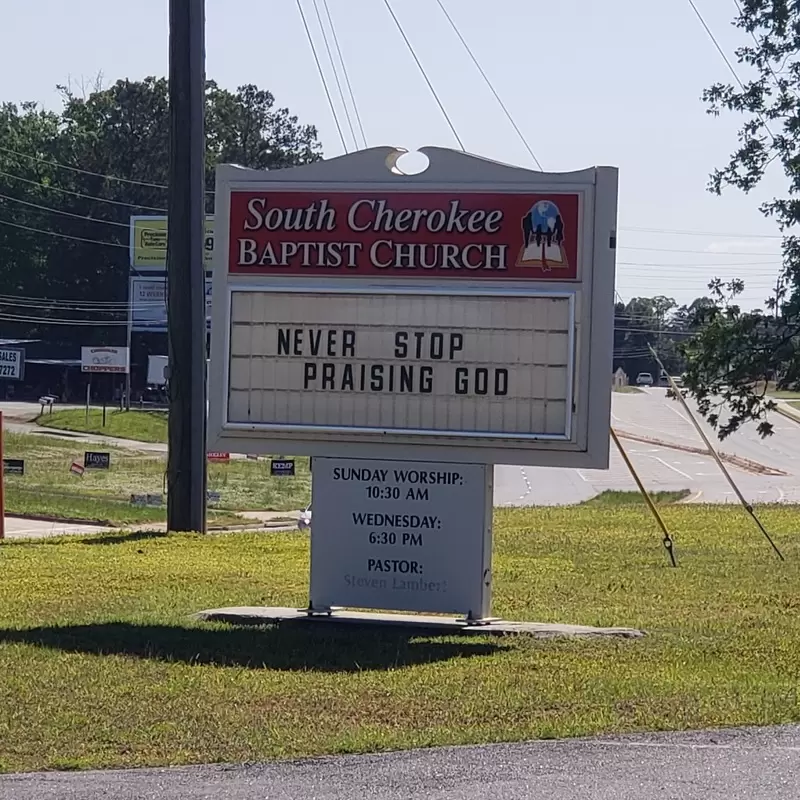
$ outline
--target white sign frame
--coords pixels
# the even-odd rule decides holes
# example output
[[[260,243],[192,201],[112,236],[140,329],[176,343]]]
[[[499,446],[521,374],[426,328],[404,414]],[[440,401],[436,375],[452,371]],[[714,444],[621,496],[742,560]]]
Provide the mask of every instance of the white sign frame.
[[[614,292],[618,172],[614,167],[599,167],[575,172],[549,174],[508,166],[444,148],[429,147],[422,150],[430,159],[429,169],[418,175],[392,175],[387,168],[403,151],[385,146],[301,167],[265,172],[225,165],[217,168],[212,313],[211,380],[209,388],[208,449],[259,454],[290,452],[294,455],[468,463],[496,463],[600,469],[608,467],[613,342]],[[457,435],[403,430],[402,434],[350,428],[324,432],[311,427],[282,431],[228,421],[227,410],[231,300],[232,291],[300,291],[300,285],[307,292],[324,291],[334,295],[344,292],[443,294],[465,293],[509,295],[554,293],[581,294],[571,376],[572,389],[579,387],[568,441],[538,437]],[[486,280],[467,282],[462,279],[404,278],[258,276],[230,274],[228,268],[230,237],[230,192],[261,189],[326,193],[395,192],[541,194],[571,193],[581,195],[579,254],[579,280]]]

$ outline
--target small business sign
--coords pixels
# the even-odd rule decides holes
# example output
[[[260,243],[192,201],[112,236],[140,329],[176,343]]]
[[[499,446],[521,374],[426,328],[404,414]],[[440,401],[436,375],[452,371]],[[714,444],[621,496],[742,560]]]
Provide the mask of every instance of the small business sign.
[[[110,469],[110,453],[106,452],[100,452],[86,451],[84,455],[84,463],[83,465],[85,469],[99,469],[106,470]]]
[[[230,453],[226,452],[208,452],[207,457],[208,462],[220,463],[228,463],[230,460]]]
[[[110,373],[127,374],[129,370],[129,347],[81,347],[81,372],[100,373]]]
[[[273,459],[270,463],[270,472],[273,477],[286,477],[295,476],[295,461],[290,459]]]
[[[24,459],[3,458],[3,474],[7,475],[24,476]]]
[[[21,348],[2,346],[0,348],[0,380],[20,380],[24,379],[25,364],[25,350]]]

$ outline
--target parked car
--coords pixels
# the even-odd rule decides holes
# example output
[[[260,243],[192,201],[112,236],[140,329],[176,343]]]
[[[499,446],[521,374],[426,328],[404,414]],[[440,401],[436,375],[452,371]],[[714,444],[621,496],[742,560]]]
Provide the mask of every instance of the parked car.
[[[653,386],[653,377],[651,373],[646,372],[642,372],[637,375],[636,382],[637,386]]]

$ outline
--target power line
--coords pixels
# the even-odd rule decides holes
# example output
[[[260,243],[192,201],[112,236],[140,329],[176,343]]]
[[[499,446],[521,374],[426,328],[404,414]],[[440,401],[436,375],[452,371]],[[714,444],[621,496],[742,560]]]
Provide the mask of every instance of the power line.
[[[368,145],[361,118],[346,64],[344,60],[338,37],[329,6],[328,0],[322,0],[334,42],[342,68],[345,81],[353,107],[354,112],[365,149]]]
[[[695,0],[688,0],[689,4],[702,25],[713,44],[731,73],[743,92],[746,92],[745,86],[738,74],[717,40],[694,1]],[[754,112],[774,142],[775,138],[764,117],[760,112]]]
[[[105,180],[119,182],[127,184],[162,190],[169,188],[165,185],[125,178],[109,174],[99,173],[67,165],[60,162],[44,159],[17,151],[6,147],[0,146],[0,151],[10,154],[16,157],[22,158],[60,169],[66,170],[80,174],[101,178]],[[207,194],[213,194],[213,192],[207,192]]]
[[[312,0],[312,2],[323,39],[324,44],[333,73],[339,95],[351,135],[356,149],[358,148],[358,142],[356,138],[355,132],[349,109],[347,105],[339,76],[325,29],[317,0]]]
[[[110,204],[130,208],[157,212],[160,214],[165,214],[167,209],[146,206],[108,199],[69,190],[35,181],[0,170],[0,175],[25,183],[49,190],[81,198]]]
[[[317,51],[302,5],[301,0],[296,0],[296,4],[302,19],[303,24],[316,64],[334,121],[345,153],[349,152],[328,85]]]
[[[466,152],[466,149],[454,125],[416,53],[392,7],[389,0],[384,0],[384,4],[392,18],[427,85],[459,146],[462,151]]]
[[[693,254],[713,256],[722,255],[749,257],[753,256],[782,258],[782,253],[754,252],[719,251],[697,250],[691,250],[667,248],[642,247],[634,246],[618,246],[617,250],[633,250],[653,252],[664,252],[684,254]]]
[[[3,200],[16,203],[51,213],[70,217],[86,221],[100,223],[124,228],[130,230],[129,224],[82,215],[30,202],[22,199],[0,194],[0,200]]]
[[[775,239],[782,240],[784,236],[778,235],[756,234],[732,233],[725,233],[679,229],[671,229],[640,227],[620,227],[618,230],[623,231],[659,234],[690,235],[721,238],[742,239]]]
[[[118,243],[73,236],[43,229],[35,228],[11,222],[7,220],[0,219],[0,224],[28,231],[52,236],[65,239],[87,243],[97,244],[129,250],[129,246]]]
[[[463,36],[455,22],[448,12],[442,0],[436,0],[442,12],[450,24],[457,36],[487,85],[534,162],[541,171],[544,171],[540,162],[497,91]]]
[[[55,318],[13,315],[0,312],[0,320],[8,322],[15,322],[28,324],[47,325],[64,325],[85,327],[116,326],[128,326],[128,320],[68,320]]]

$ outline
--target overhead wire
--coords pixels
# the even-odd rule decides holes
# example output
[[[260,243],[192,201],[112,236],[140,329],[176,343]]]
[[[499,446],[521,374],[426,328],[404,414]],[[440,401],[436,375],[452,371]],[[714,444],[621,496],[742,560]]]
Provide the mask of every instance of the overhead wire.
[[[12,222],[4,219],[0,219],[0,225],[8,226],[32,232],[85,243],[90,243],[130,250],[129,245],[74,236],[44,229],[36,228]]]
[[[328,0],[322,0],[323,6],[331,31],[334,43],[342,68],[343,74],[353,108],[354,113],[364,147],[368,147],[368,144],[361,117],[346,63],[344,59],[333,18],[329,6]]]
[[[322,36],[325,49],[327,53],[340,99],[343,107],[347,123],[356,149],[358,148],[358,142],[349,109],[347,104],[337,68],[334,59],[319,7],[318,0],[311,0],[313,5]]]
[[[386,7],[418,68],[438,106],[461,150],[466,152],[466,149],[460,137],[454,124],[446,110],[428,75],[406,33],[402,25],[396,15],[391,5],[390,0],[383,0]]]
[[[527,151],[539,170],[544,171],[542,165],[502,99],[462,34],[459,28],[447,10],[442,0],[435,0],[452,28],[477,69],[490,90]]]
[[[700,11],[694,0],[688,0],[689,4],[706,32],[708,36],[742,91],[746,91],[745,86],[731,62],[722,48],[713,32]],[[772,132],[764,116],[759,112],[754,112],[774,142],[776,137]]]
[[[305,31],[317,68],[323,87],[339,136],[345,154],[349,152],[344,135],[323,68],[317,52],[317,50],[302,4],[301,0],[296,0],[296,4],[302,20]]]
[[[62,188],[57,186],[36,181],[16,175],[0,170],[0,176],[2,176],[52,191],[81,198],[105,203],[118,206],[148,211],[153,211],[159,214],[166,214],[166,209],[162,208],[147,206],[90,195]]]

